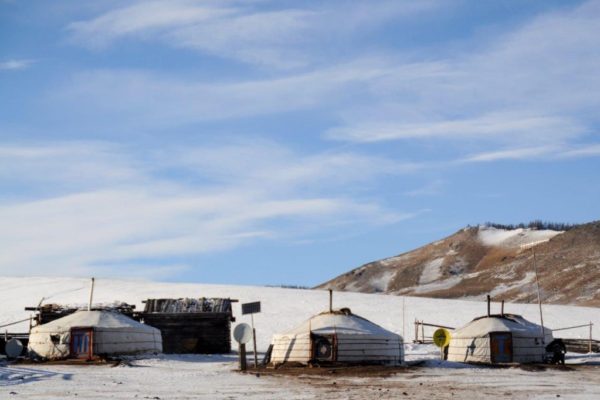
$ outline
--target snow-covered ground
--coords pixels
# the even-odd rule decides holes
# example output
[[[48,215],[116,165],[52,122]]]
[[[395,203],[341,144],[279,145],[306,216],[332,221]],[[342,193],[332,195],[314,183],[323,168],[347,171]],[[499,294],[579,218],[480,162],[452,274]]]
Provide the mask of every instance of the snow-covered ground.
[[[555,236],[563,233],[563,231],[543,230],[538,230],[527,228],[521,228],[510,230],[500,229],[482,226],[479,229],[478,236],[479,240],[485,245],[489,246],[518,247],[523,245],[553,238]]]
[[[316,399],[320,398],[341,399],[384,398],[480,398],[493,396],[511,398],[570,398],[592,399],[600,398],[600,371],[597,366],[578,367],[571,371],[550,370],[534,372],[516,368],[503,369],[479,368],[435,361],[436,349],[431,346],[406,344],[407,360],[429,359],[426,364],[389,377],[351,377],[321,376],[299,377],[241,375],[235,371],[236,356],[163,356],[133,361],[128,365],[111,368],[107,366],[0,365],[0,398],[67,398],[92,399],[96,398],[225,399],[249,398],[254,399]],[[118,300],[135,304],[141,309],[143,299],[163,297],[229,297],[238,299],[242,302],[262,301],[262,312],[255,316],[259,352],[265,350],[273,333],[287,330],[328,307],[327,291],[302,290],[243,286],[159,283],[140,281],[100,280],[96,282],[95,302],[109,303]],[[452,326],[460,326],[485,312],[485,302],[432,299],[356,293],[334,293],[334,307],[350,307],[352,311],[406,337],[406,342],[412,342],[414,329],[412,323],[416,319]],[[24,307],[38,304],[43,296],[46,303],[86,303],[90,281],[83,279],[57,278],[0,278],[0,325],[27,317]],[[550,329],[593,322],[600,327],[600,313],[594,308],[562,306],[544,306],[544,322]],[[506,311],[520,314],[533,321],[539,321],[537,305],[507,304]],[[600,358],[580,354],[570,359],[569,363],[600,363]],[[561,336],[586,338],[589,333],[586,329],[561,332]],[[238,322],[249,322],[249,318],[241,315],[238,302],[233,310]],[[10,328],[14,332],[27,330],[26,323]]]

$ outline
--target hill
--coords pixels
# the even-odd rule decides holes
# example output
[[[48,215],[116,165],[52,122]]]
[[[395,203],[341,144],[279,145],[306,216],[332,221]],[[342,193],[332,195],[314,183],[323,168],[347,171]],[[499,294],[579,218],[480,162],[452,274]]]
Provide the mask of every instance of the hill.
[[[534,246],[537,262],[542,300],[546,303],[594,306],[600,306],[600,221],[571,227],[566,231],[527,228],[501,229],[489,226],[467,227],[446,238],[409,252],[363,265],[318,286],[318,288],[331,288],[335,290],[444,298],[480,298],[489,293],[494,299],[529,303],[537,301],[532,249],[522,249],[521,245],[548,239],[548,241]]]

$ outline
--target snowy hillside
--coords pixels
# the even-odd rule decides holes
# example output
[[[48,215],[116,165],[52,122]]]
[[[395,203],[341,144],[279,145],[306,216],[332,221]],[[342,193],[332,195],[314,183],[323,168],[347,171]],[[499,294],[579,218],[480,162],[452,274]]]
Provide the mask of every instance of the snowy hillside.
[[[546,303],[600,306],[600,222],[596,222],[574,227],[565,232],[545,229],[505,229],[483,226],[464,228],[450,236],[412,251],[366,264],[339,276],[319,286],[335,290],[444,298],[478,299],[490,293],[498,300],[504,299],[515,302],[537,302],[534,278],[532,250],[520,247],[525,244],[538,243],[535,247],[542,297]]]
[[[273,333],[284,331],[294,327],[313,315],[328,308],[328,292],[320,290],[307,290],[244,286],[166,283],[139,281],[97,279],[94,295],[95,302],[111,303],[117,300],[135,304],[139,310],[144,308],[141,301],[150,298],[173,297],[228,297],[241,300],[234,304],[234,315],[238,322],[249,322],[249,316],[241,316],[240,302],[262,301],[262,312],[255,317],[259,350],[265,351]],[[413,321],[417,319],[449,326],[458,327],[485,313],[487,308],[484,302],[437,299],[370,294],[335,292],[334,297],[334,308],[349,307],[355,313],[399,334],[403,334],[403,300],[405,312],[404,318],[406,342],[412,341],[414,334]],[[29,317],[32,313],[23,311],[24,307],[37,305],[44,296],[45,303],[78,304],[85,303],[89,295],[89,280],[66,278],[25,278],[5,277],[0,279],[0,302],[3,306],[0,315],[0,325]],[[556,328],[594,322],[596,327],[600,327],[600,313],[594,308],[559,306],[544,306],[544,321],[549,328]],[[537,305],[517,304],[506,304],[506,311],[519,314],[533,321],[539,321]],[[565,337],[587,337],[588,331],[583,329],[563,332]],[[13,332],[27,330],[28,322],[8,329]],[[494,304],[494,310],[499,309],[499,304]]]

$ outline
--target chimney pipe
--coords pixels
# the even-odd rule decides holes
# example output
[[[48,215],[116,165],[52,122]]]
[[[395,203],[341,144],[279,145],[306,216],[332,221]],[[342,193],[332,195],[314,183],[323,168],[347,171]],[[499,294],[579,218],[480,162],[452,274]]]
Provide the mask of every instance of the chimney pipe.
[[[91,311],[93,298],[94,286],[95,278],[92,277],[91,280],[91,287],[89,301],[88,307],[88,311]]]
[[[504,317],[504,300],[502,300],[501,303],[501,316]]]
[[[490,313],[490,308],[491,298],[489,294],[487,296],[487,315],[489,318],[491,314]]]
[[[333,311],[332,304],[332,298],[333,296],[332,291],[333,293],[332,289],[329,289],[329,312],[331,313]]]

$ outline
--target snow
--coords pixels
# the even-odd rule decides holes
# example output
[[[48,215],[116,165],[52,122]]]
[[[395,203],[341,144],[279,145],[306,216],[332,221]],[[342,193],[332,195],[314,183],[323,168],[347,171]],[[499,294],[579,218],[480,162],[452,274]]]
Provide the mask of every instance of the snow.
[[[377,291],[382,292],[386,291],[388,287],[390,282],[394,277],[397,271],[393,270],[386,270],[381,273],[375,277],[371,278],[369,282],[369,286],[373,288]]]
[[[325,376],[297,377],[244,375],[232,371],[236,368],[236,355],[208,356],[193,355],[175,356],[164,355],[146,359],[132,360],[130,364],[121,367],[56,365],[0,365],[0,398],[31,399],[60,399],[76,396],[80,399],[116,398],[205,399],[317,399],[321,398],[336,399],[389,398],[405,397],[402,392],[408,392],[407,398],[453,398],[478,399],[485,392],[487,397],[555,398],[557,394],[569,398],[591,399],[600,398],[600,374],[589,365],[572,372],[557,371],[535,372],[512,368],[506,369],[477,368],[460,364],[436,361],[438,350],[431,345],[415,345],[411,343],[405,347],[407,361],[429,359],[424,366],[386,378]],[[134,304],[141,310],[145,298],[182,297],[232,297],[242,302],[262,301],[262,312],[254,316],[259,351],[265,351],[273,334],[284,332],[295,327],[310,317],[328,308],[328,292],[321,291],[245,286],[165,283],[97,279],[94,293],[95,301],[108,303],[118,300]],[[334,308],[349,307],[352,311],[395,333],[405,333],[406,342],[411,342],[414,330],[411,322],[417,319],[439,324],[458,327],[485,313],[485,302],[404,297],[406,314],[402,315],[403,297],[379,294],[341,293],[335,292]],[[37,305],[42,297],[49,297],[46,302],[67,303],[84,303],[88,295],[89,283],[86,279],[62,278],[8,278],[0,278],[0,305],[0,325],[28,317],[23,307]],[[600,324],[600,314],[596,308],[544,305],[544,322],[546,327],[557,328],[594,322],[594,337]],[[539,322],[537,304],[505,304],[506,312],[518,314],[533,322]],[[574,364],[600,363],[598,355],[573,355]],[[562,337],[587,338],[587,328],[559,332]],[[235,323],[250,322],[249,315],[241,316],[240,303],[234,303]],[[8,329],[15,332],[28,330],[26,323]],[[499,304],[494,303],[491,310],[499,309]]]
[[[430,261],[425,265],[422,272],[419,280],[419,284],[426,284],[435,281],[440,278],[442,274],[441,271],[441,267],[444,261],[444,256]]]
[[[490,296],[493,297],[499,296],[501,294],[509,291],[513,289],[518,288],[531,283],[534,281],[535,276],[535,272],[526,272],[525,276],[521,280],[513,282],[507,285],[503,283],[498,285],[490,292]]]
[[[525,229],[521,228],[512,230],[499,229],[491,227],[480,227],[478,233],[478,238],[480,242],[487,246],[518,247],[522,245],[552,238],[564,232],[560,231]]]

